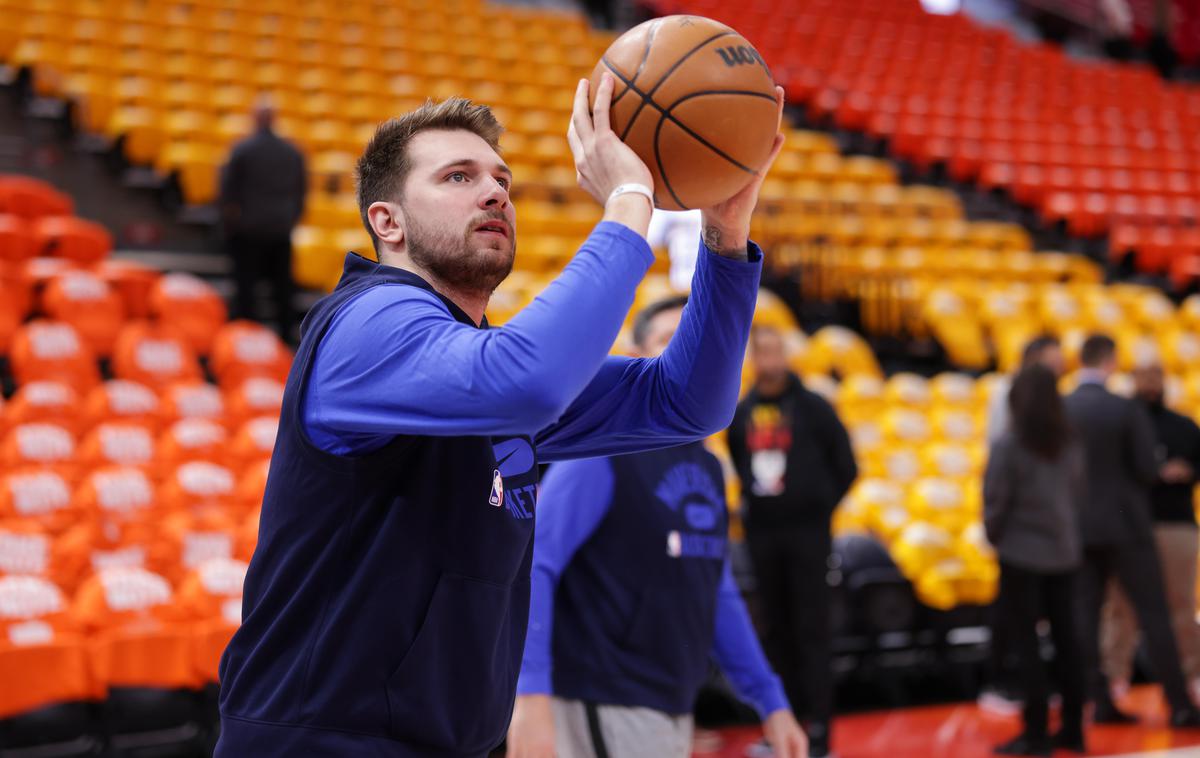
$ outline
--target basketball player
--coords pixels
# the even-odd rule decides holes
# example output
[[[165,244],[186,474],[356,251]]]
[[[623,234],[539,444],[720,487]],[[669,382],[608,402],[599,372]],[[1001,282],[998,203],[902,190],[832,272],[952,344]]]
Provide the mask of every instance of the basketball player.
[[[339,286],[308,314],[288,382],[261,517],[259,540],[244,586],[243,622],[221,660],[222,731],[217,756],[481,756],[500,742],[509,722],[527,623],[534,506],[539,461],[612,454],[690,442],[722,429],[733,412],[761,267],[761,253],[746,237],[762,174],[734,197],[704,212],[705,244],[678,336],[658,360],[607,357],[653,255],[644,238],[651,211],[651,173],[609,126],[612,77],[605,77],[589,114],[587,81],[578,87],[568,137],[582,187],[605,206],[604,218],[555,282],[503,328],[488,330],[483,316],[490,294],[514,265],[515,241],[510,171],[497,151],[501,128],[487,108],[458,99],[428,105],[381,126],[358,162],[359,205],[381,263],[349,253]]]
[[[781,682],[767,664],[730,569],[727,541],[728,522],[722,470],[716,458],[699,442],[637,454],[569,461],[553,465],[541,487],[534,549],[530,622],[508,744],[508,758],[686,758],[691,754],[693,704],[714,657],[737,690],[761,714],[767,736],[778,758],[805,758],[806,740],[789,708]],[[686,297],[656,302],[639,313],[632,328],[636,356],[650,358],[663,353],[680,322]]]

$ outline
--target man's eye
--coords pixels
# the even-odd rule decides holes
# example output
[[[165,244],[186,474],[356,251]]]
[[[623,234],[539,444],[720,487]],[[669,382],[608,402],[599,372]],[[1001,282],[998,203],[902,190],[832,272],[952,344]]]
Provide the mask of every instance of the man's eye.
[[[448,181],[457,182],[461,183],[467,180],[466,174],[460,171],[456,171],[448,175],[447,178]]]
[[[510,181],[506,178],[498,178],[497,180],[500,185],[507,190],[510,186]]]

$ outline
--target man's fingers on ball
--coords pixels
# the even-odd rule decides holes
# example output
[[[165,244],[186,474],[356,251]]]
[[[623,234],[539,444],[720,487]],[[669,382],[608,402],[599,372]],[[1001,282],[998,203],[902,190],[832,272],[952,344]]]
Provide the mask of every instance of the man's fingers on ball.
[[[603,133],[611,130],[610,121],[610,110],[612,94],[615,86],[615,80],[610,72],[602,72],[601,81],[597,91],[596,100],[593,110],[593,124],[596,131]]]
[[[577,135],[583,140],[592,134],[592,127],[588,103],[588,79],[582,79],[576,91],[572,119]]]

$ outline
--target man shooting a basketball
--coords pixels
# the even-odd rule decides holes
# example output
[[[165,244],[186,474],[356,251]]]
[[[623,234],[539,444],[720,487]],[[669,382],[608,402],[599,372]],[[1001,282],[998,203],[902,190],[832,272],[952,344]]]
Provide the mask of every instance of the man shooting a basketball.
[[[605,75],[589,115],[587,82],[579,83],[568,137],[582,187],[605,206],[604,218],[559,277],[503,328],[487,330],[484,313],[490,294],[511,270],[516,247],[510,173],[497,151],[501,128],[487,108],[458,99],[428,105],[381,126],[359,161],[359,205],[380,263],[349,253],[339,286],[308,314],[287,386],[262,512],[259,540],[244,587],[243,623],[221,660],[221,756],[481,756],[500,742],[508,725],[526,632],[537,462],[638,451],[689,442],[723,429],[733,413],[761,267],[761,252],[748,239],[749,223],[763,176],[783,142],[777,135],[770,159],[738,194],[703,211],[706,236],[679,331],[660,358],[632,359],[607,357],[653,255],[644,239],[652,207],[651,172],[609,127],[613,78]]]

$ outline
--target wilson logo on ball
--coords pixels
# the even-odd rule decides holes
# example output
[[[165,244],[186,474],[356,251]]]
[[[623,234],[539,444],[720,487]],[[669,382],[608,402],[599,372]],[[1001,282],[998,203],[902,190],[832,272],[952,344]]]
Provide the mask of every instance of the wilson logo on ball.
[[[743,46],[732,46],[724,48],[717,48],[716,51],[726,66],[732,67],[745,64],[759,64],[765,67],[765,63],[758,53],[754,49]]]

